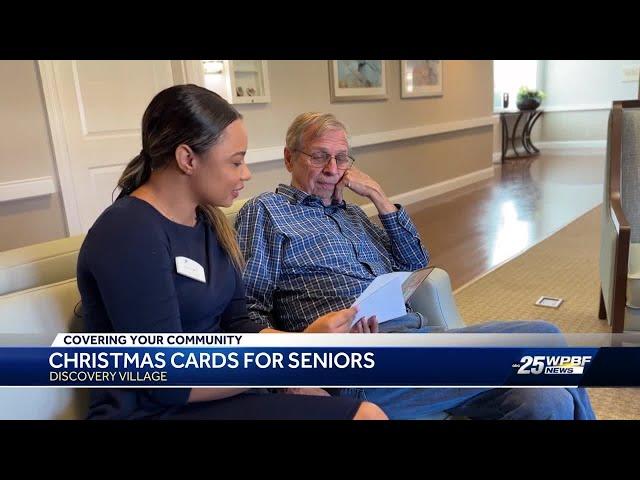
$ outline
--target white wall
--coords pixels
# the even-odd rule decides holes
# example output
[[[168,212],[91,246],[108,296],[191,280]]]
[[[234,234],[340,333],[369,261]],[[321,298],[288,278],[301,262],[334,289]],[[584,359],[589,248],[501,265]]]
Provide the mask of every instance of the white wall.
[[[545,113],[541,123],[542,129],[542,140],[547,142],[604,141],[606,137],[606,129],[609,109],[612,101],[638,98],[638,78],[631,82],[623,80],[623,67],[640,65],[640,60],[548,60],[544,62],[542,87],[547,96],[543,104]]]
[[[485,60],[444,60],[443,65],[443,97],[401,99],[400,94],[400,61],[392,60],[387,62],[388,99],[384,101],[359,101],[330,103],[328,60],[274,60],[268,62],[271,91],[271,102],[267,104],[237,104],[237,108],[242,114],[249,133],[249,149],[283,146],[286,130],[297,114],[307,111],[333,112],[348,128],[353,136],[386,132],[428,125],[490,117],[492,109],[493,62]],[[375,178],[389,196],[400,194],[490,168],[493,128],[485,126],[467,130],[355,148],[353,152],[357,160],[357,166]],[[253,176],[243,192],[244,196],[253,196],[265,191],[273,191],[279,182],[287,183],[290,177],[281,159],[250,165]],[[346,199],[351,202],[367,203],[365,199],[347,192]]]
[[[49,133],[47,118],[36,61],[0,61],[0,190],[6,189],[8,185],[23,184],[35,179],[45,178],[56,184],[56,191],[41,196],[0,201],[0,251],[59,238],[65,236],[67,232],[61,196],[57,184],[57,176]]]
[[[269,61],[272,103],[257,105],[238,105],[248,127],[251,148],[282,146],[287,126],[297,114],[309,110],[333,112],[349,126],[353,136],[490,117],[491,113],[492,85],[492,62],[484,60],[466,61],[459,60],[445,61],[443,77],[444,95],[440,97],[400,99],[400,61],[394,60],[388,62],[389,99],[381,102],[350,102],[330,104],[328,61]],[[458,131],[355,148],[358,166],[378,180],[388,195],[396,195],[485,170],[491,166],[492,130],[491,126],[481,126]],[[13,62],[0,60],[0,163],[0,183],[44,176],[57,177],[49,134],[46,112],[36,61]],[[0,251],[66,236],[66,227],[60,191],[41,197],[0,202]],[[274,189],[278,182],[288,182],[289,178],[281,159],[252,165],[253,178],[244,194],[248,196]],[[363,203],[365,199],[348,194],[348,200]],[[180,75],[176,75],[173,81],[182,82]]]
[[[578,61],[560,60],[546,60],[542,87],[548,95],[544,103],[546,108],[554,106],[577,105],[610,103],[614,100],[622,100],[638,98],[638,79],[632,82],[623,82],[623,66],[640,65],[640,60],[582,60]]]

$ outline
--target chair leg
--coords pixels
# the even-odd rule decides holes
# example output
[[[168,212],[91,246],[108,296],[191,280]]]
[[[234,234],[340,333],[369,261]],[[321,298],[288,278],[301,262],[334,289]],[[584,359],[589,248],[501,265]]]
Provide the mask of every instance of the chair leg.
[[[601,286],[600,292],[600,296],[599,309],[598,318],[602,320],[606,320],[606,311],[603,294],[602,292],[602,288]]]

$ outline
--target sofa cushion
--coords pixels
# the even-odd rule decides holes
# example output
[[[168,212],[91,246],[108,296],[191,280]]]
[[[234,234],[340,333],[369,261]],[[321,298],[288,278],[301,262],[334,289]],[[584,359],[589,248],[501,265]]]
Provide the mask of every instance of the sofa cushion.
[[[234,202],[231,207],[225,208],[221,208],[227,217],[232,227],[234,226],[235,221],[237,214],[239,211],[249,199],[242,199]]]
[[[3,295],[65,280],[75,278],[78,253],[84,239],[84,235],[70,237],[0,252],[0,295]],[[235,217],[247,200],[243,199],[237,201],[230,207],[222,209],[233,227]]]
[[[57,333],[81,331],[81,320],[74,315],[74,309],[80,299],[75,279],[71,279],[53,284],[0,296],[0,334],[3,346],[23,344],[27,341],[32,345],[49,345]],[[87,389],[55,388],[0,388],[0,419],[77,419],[86,417],[88,402]]]
[[[85,235],[80,235],[5,251],[0,253],[0,295],[6,294],[39,286],[57,282],[75,277],[78,252]]]
[[[636,243],[640,243],[640,108],[625,108],[623,114],[622,148],[621,155],[621,198],[622,208],[631,227],[631,242]]]
[[[0,296],[0,334],[27,334],[49,336],[53,339],[53,335],[62,332],[78,332],[82,330],[81,320],[74,315],[74,309],[80,301],[80,297],[75,278],[60,282]]]

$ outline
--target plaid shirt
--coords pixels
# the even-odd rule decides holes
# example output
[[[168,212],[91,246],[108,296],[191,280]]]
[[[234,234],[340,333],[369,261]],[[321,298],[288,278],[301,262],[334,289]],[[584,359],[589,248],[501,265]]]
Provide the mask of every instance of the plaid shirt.
[[[422,245],[416,228],[403,207],[396,212],[379,216],[384,229],[371,222],[360,207],[345,202],[325,207],[319,198],[305,193],[293,187],[280,184],[275,193],[264,193],[246,203],[237,215],[236,226],[240,248],[247,262],[243,277],[245,284],[250,318],[259,324],[287,331],[301,331],[317,318],[329,312],[349,307],[376,276],[394,271],[412,271],[427,266],[429,257]]]

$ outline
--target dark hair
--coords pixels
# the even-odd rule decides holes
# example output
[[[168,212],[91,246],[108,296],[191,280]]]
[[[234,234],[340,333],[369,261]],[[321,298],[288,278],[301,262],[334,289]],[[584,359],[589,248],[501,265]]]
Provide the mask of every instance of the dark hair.
[[[159,92],[151,101],[144,113],[142,120],[142,151],[128,163],[117,184],[121,191],[118,198],[129,194],[148,181],[153,170],[162,168],[174,160],[177,147],[183,144],[188,146],[197,154],[202,154],[218,142],[225,128],[242,116],[238,111],[219,95],[207,89],[191,84],[173,86]],[[211,205],[200,205],[199,209],[203,212],[215,231],[221,244],[228,254],[237,268],[242,268],[243,260],[235,238],[235,233],[221,210]]]

